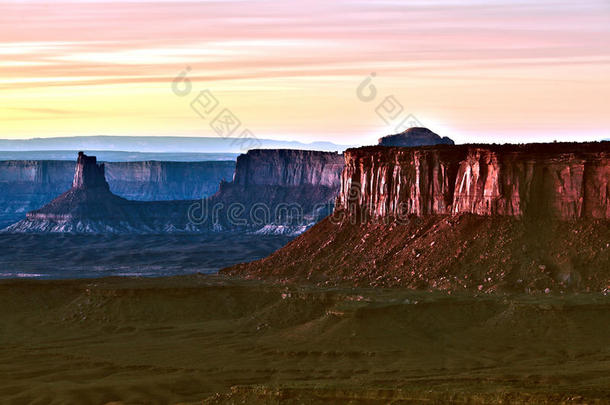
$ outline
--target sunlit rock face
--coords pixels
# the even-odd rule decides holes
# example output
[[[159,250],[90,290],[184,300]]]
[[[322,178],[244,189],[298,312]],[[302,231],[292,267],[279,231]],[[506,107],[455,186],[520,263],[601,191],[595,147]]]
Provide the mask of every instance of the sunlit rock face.
[[[457,215],[465,213],[485,215],[552,217],[564,219],[589,218],[610,218],[610,145],[606,143],[576,144],[560,144],[439,146],[416,148],[393,148],[371,147],[346,150],[345,155],[345,168],[342,174],[340,195],[337,200],[337,208],[352,214],[371,217],[415,215]]]

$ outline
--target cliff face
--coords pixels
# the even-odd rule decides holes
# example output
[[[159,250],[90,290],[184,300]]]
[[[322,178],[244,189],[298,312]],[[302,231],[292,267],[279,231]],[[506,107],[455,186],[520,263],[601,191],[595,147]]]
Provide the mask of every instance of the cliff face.
[[[54,161],[0,161],[0,228],[23,218],[27,212],[40,207],[47,203],[70,187],[74,172],[74,162]]]
[[[104,164],[106,178],[112,192],[117,195],[132,200],[151,201],[174,200],[191,200],[209,196],[217,192],[220,181],[232,179],[235,168],[235,161],[187,162],[172,162],[144,161],[142,162],[108,162]],[[71,187],[74,175],[74,161],[0,161],[0,228],[23,218],[26,212],[40,208]]]
[[[220,182],[232,179],[235,171],[235,161],[179,162],[143,161],[145,162],[118,162],[106,163],[106,176],[112,192],[118,195],[131,200],[153,201],[170,200],[188,200],[211,196],[217,191]]]
[[[296,186],[307,185],[338,188],[340,183],[340,178],[344,163],[343,156],[337,153],[299,150],[277,149],[261,150],[251,150],[237,158],[235,174],[233,184],[248,187],[255,187],[261,185],[286,186]]]
[[[212,214],[212,221],[217,229],[241,229],[264,234],[299,234],[318,221],[331,213],[340,187],[341,175],[345,160],[339,153],[281,149],[266,149],[264,150],[252,150],[238,157],[233,183],[222,182],[218,191],[208,202],[211,210],[219,208],[216,214]]]
[[[373,147],[345,151],[346,167],[342,175],[341,190],[336,207],[352,215],[368,218],[461,214],[550,217],[565,219],[590,218],[610,218],[610,145],[557,144],[548,146],[538,145],[508,146],[473,146],[469,145],[446,147],[441,146],[412,149]]]
[[[610,143],[583,144],[473,145],[406,148],[371,147],[346,150],[340,191],[333,215],[323,220],[283,248],[263,260],[232,267],[223,272],[250,278],[259,278],[382,286],[402,286],[425,289],[496,291],[603,291],[610,283]]]
[[[295,234],[301,232],[331,212],[340,186],[341,173],[344,163],[344,157],[338,153],[280,149],[276,150],[252,150],[238,157],[233,182],[222,182],[218,191],[208,202],[208,210],[218,208],[212,220],[222,229],[247,229],[261,233],[272,233]]]

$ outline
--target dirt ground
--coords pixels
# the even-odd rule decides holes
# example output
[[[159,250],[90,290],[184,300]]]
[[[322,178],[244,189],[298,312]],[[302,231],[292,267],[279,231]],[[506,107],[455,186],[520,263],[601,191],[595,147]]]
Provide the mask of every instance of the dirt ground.
[[[593,404],[610,403],[610,297],[602,293],[530,294],[420,292],[404,289],[285,286],[202,275],[167,278],[113,278],[82,280],[0,280],[0,403],[5,404],[230,404],[234,403],[331,404],[490,404]]]

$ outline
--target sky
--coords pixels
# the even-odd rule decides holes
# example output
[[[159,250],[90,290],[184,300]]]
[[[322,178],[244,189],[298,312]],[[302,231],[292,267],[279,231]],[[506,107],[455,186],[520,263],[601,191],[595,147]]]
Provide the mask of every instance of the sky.
[[[247,136],[300,141],[329,141],[342,144],[372,144],[380,137],[414,125],[425,126],[460,143],[592,140],[610,137],[610,0],[520,0],[288,1],[220,1],[189,2],[105,1],[43,2],[27,1],[0,1],[0,138],[20,138],[89,135]]]

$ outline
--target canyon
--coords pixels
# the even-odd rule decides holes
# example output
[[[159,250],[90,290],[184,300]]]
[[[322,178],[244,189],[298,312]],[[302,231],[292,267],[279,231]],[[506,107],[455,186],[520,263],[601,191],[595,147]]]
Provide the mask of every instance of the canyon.
[[[119,196],[132,200],[152,201],[159,200],[191,200],[209,196],[217,192],[220,181],[232,179],[235,168],[235,161],[221,161],[187,162],[151,161],[127,162],[105,162],[105,173],[111,192]],[[74,174],[75,161],[20,160],[20,161],[0,161],[0,228],[24,218],[26,212],[40,208],[71,187]]]
[[[340,190],[333,213],[271,256],[262,260],[225,269],[223,273],[245,277],[333,284],[347,282],[352,285],[401,286],[424,289],[496,291],[501,290],[534,291],[605,290],[610,283],[610,142],[508,145],[442,145],[405,148],[376,146],[346,150]]]
[[[340,186],[340,176],[343,165],[343,156],[337,153],[294,150],[254,150],[238,157],[233,181],[228,182],[220,180],[217,193],[208,198],[159,201],[132,201],[115,194],[107,179],[115,177],[115,187],[123,188],[126,195],[150,195],[152,187],[136,187],[127,180],[118,181],[117,168],[130,167],[128,163],[115,164],[109,170],[107,164],[98,164],[96,158],[80,153],[78,159],[71,188],[43,207],[27,213],[26,218],[6,228],[4,232],[149,233],[187,232],[192,233],[228,231],[247,232],[257,232],[265,234],[298,234],[332,211],[332,207]],[[172,184],[172,178],[141,164],[138,171],[130,168],[133,178],[146,179],[151,183]]]
[[[54,232],[63,233],[150,233],[167,232],[175,230],[189,230],[190,225],[186,214],[190,204],[189,200],[180,201],[157,201],[151,202],[127,200],[112,193],[105,177],[105,164],[98,164],[95,156],[88,156],[79,152],[71,188],[41,208],[28,212],[26,218],[4,229],[6,233]]]

